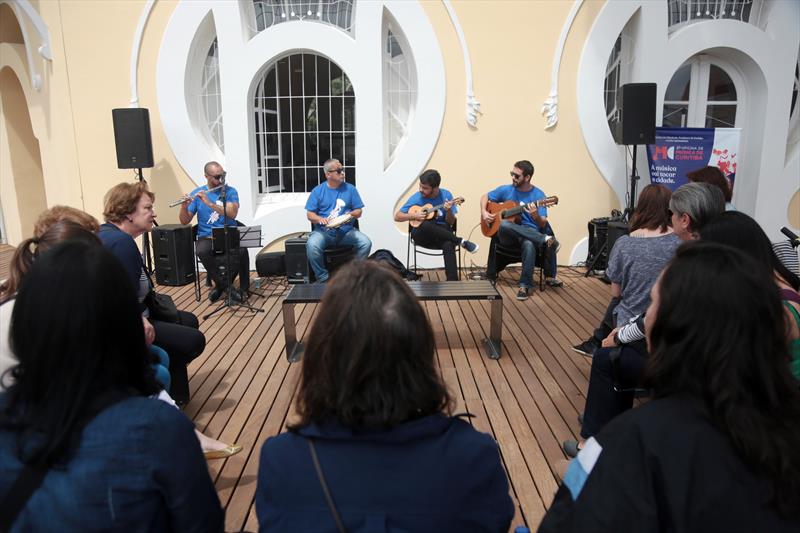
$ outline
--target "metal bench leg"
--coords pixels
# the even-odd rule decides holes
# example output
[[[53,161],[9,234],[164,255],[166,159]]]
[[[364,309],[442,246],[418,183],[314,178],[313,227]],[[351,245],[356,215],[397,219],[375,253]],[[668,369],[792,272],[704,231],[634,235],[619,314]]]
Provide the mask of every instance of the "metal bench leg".
[[[491,301],[490,320],[490,336],[484,340],[489,358],[494,359],[499,359],[502,353],[502,324],[503,304],[502,299],[498,298]]]
[[[303,346],[297,339],[296,332],[294,308],[294,304],[289,304],[283,303],[282,310],[284,322],[285,340],[286,356],[289,363],[299,362],[303,354]]]

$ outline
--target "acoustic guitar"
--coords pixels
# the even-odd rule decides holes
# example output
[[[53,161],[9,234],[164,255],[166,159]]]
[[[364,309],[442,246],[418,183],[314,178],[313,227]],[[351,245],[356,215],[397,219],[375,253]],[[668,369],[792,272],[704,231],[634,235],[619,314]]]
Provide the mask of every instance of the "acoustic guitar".
[[[492,223],[484,222],[481,223],[481,230],[484,236],[491,237],[496,234],[500,227],[501,221],[510,219],[515,223],[519,223],[522,211],[530,208],[547,207],[557,205],[559,201],[558,196],[550,196],[540,200],[531,202],[524,204],[517,204],[514,200],[509,200],[501,203],[491,202],[487,202],[487,211],[496,215]]]
[[[414,229],[418,227],[426,220],[434,219],[438,210],[444,207],[444,203],[438,205],[434,206],[430,204],[426,204],[422,206],[410,206],[408,214],[412,215],[425,214],[425,220],[410,220],[409,223]],[[465,201],[463,197],[457,197],[451,200],[454,205],[460,205]]]

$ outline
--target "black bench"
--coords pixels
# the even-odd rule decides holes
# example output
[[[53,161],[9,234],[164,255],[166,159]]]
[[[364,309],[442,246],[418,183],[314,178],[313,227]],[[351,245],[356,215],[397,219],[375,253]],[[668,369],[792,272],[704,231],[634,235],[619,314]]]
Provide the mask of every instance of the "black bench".
[[[483,341],[488,355],[491,359],[498,359],[501,354],[502,314],[503,310],[502,297],[490,281],[414,281],[407,284],[421,301],[454,300],[486,300],[491,302],[490,317],[490,336]],[[287,360],[291,363],[299,361],[302,357],[303,349],[301,342],[297,339],[294,309],[295,304],[320,302],[327,284],[301,284],[292,286],[282,303]]]

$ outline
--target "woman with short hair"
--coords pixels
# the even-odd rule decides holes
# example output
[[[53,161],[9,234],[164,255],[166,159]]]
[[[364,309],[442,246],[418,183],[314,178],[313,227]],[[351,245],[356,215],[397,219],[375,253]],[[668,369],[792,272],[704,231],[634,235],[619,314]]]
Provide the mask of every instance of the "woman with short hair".
[[[143,263],[141,253],[134,240],[152,229],[156,216],[153,205],[155,197],[144,182],[118,184],[107,192],[104,203],[104,217],[107,222],[101,225],[98,236],[102,242],[121,262],[127,273],[129,281],[137,293],[146,334],[151,335],[150,341],[166,350],[170,357],[170,373],[172,377],[171,395],[179,405],[188,402],[190,395],[186,365],[202,353],[207,339],[200,330],[197,317],[188,311],[178,310],[178,322],[174,323],[151,319],[144,301],[152,287]]]
[[[159,390],[147,363],[147,347],[134,293],[119,262],[101,246],[71,241],[56,246],[38,258],[22,281],[17,296],[11,327],[11,347],[19,361],[11,387],[0,395],[0,483],[2,529],[16,531],[222,531],[225,518],[190,421],[171,405],[149,397]]]
[[[290,432],[266,440],[261,451],[256,506],[261,531],[382,531],[507,531],[515,510],[495,440],[475,430],[465,419],[450,415],[451,398],[436,369],[434,336],[423,309],[405,282],[395,273],[371,261],[354,261],[343,267],[328,285],[308,338],[297,399],[298,421],[290,426]]]

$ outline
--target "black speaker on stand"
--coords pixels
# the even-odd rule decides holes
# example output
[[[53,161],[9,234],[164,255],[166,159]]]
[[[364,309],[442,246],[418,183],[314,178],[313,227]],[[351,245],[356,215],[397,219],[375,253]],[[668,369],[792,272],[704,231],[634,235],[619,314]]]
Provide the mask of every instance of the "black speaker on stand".
[[[158,285],[180,286],[195,282],[195,269],[193,243],[191,226],[187,225],[172,224],[159,226],[151,231],[154,252],[155,276]]]
[[[619,144],[633,145],[630,183],[628,201],[623,217],[626,221],[632,215],[635,205],[637,183],[640,178],[636,171],[637,146],[643,144],[653,144],[655,139],[656,96],[657,88],[655,83],[630,83],[622,86],[618,94],[621,99],[618,104],[621,113],[621,117],[614,132],[615,141]]]
[[[118,168],[123,169],[136,169],[139,181],[145,181],[142,174],[142,168],[150,168],[154,167],[149,115],[149,110],[145,108],[120,108],[112,110],[112,117]],[[144,264],[147,269],[152,270],[152,264],[148,234],[144,232],[143,236]]]

